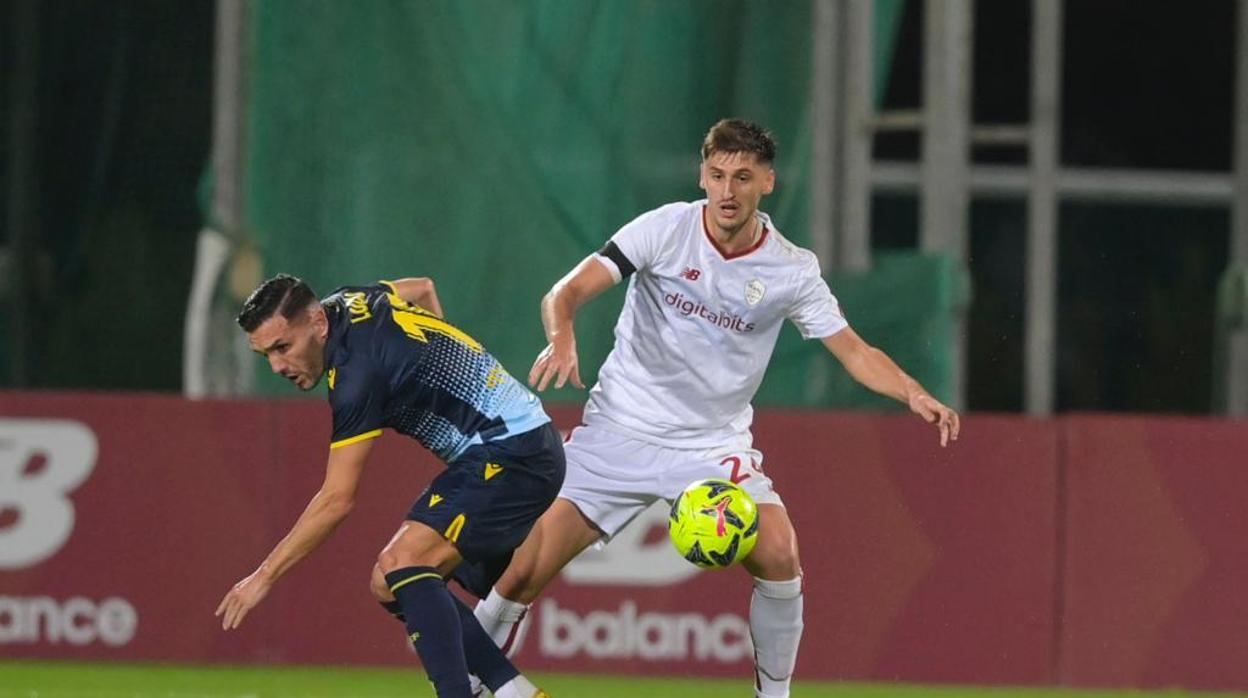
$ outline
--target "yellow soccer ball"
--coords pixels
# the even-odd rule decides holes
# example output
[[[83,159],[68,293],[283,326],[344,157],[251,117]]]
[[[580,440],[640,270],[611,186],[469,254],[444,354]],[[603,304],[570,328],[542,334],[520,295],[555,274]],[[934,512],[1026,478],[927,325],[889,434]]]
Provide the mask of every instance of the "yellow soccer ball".
[[[669,536],[678,553],[689,562],[706,569],[722,569],[741,561],[751,552],[757,540],[758,526],[758,511],[756,503],[741,487],[727,480],[717,479],[706,479],[690,483],[673,502],[668,521]]]

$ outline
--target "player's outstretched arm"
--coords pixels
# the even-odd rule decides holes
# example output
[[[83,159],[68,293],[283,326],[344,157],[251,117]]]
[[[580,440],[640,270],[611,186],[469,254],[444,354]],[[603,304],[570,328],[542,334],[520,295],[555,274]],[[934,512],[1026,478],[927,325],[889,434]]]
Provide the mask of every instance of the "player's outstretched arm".
[[[374,440],[369,439],[331,450],[324,482],[289,532],[277,545],[255,571],[235,584],[221,601],[214,615],[222,617],[222,629],[236,629],[251,609],[261,602],[274,583],[291,567],[321,544],[347,516],[352,508],[364,463]]]
[[[946,446],[948,442],[957,440],[960,428],[960,419],[958,413],[934,398],[916,381],[906,373],[884,352],[866,343],[852,328],[846,327],[833,335],[822,339],[823,344],[842,364],[855,380],[876,392],[891,397],[908,405],[912,411],[939,429],[941,447]]]
[[[538,355],[528,377],[529,383],[539,391],[544,391],[553,379],[555,388],[562,388],[569,379],[576,388],[585,388],[579,374],[579,367],[574,330],[574,317],[580,306],[617,283],[606,267],[591,255],[583,260],[551,288],[541,301],[541,317],[549,344]]]
[[[428,311],[440,319],[444,319],[444,313],[436,292],[436,288],[432,279],[425,277],[413,277],[402,279],[392,282],[398,294],[404,300]]]

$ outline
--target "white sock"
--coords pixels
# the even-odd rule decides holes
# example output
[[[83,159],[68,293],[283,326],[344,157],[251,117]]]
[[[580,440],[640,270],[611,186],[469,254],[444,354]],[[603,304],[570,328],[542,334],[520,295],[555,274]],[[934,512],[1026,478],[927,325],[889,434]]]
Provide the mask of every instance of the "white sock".
[[[517,627],[529,608],[524,604],[508,600],[492,589],[488,596],[477,604],[473,613],[483,628],[508,657],[514,656],[520,645],[524,628]],[[470,678],[470,689],[474,695],[484,694],[484,688],[479,678],[472,674]],[[505,694],[500,692],[495,694],[495,698],[505,698]],[[531,694],[523,694],[523,698],[529,698]]]
[[[755,649],[756,681],[756,696],[760,698],[787,698],[803,627],[803,599],[801,591],[801,576],[787,581],[771,581],[755,578],[749,617],[751,634]]]
[[[510,658],[514,646],[518,644],[512,636],[515,627],[524,617],[528,610],[528,605],[506,599],[492,589],[488,596],[477,604],[473,612],[481,625],[499,647],[503,648]],[[512,639],[511,646],[507,643]]]
[[[523,676],[523,675],[519,675],[499,688],[495,693],[495,698],[533,698],[538,692],[538,688]]]

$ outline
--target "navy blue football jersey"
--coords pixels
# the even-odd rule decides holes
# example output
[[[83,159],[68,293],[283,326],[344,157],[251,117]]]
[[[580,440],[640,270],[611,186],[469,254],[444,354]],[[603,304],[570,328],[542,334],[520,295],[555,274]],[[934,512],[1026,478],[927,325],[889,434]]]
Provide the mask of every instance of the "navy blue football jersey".
[[[386,426],[413,438],[448,464],[470,447],[523,433],[550,422],[537,397],[515,379],[477,341],[449,323],[402,299],[393,284],[382,280],[378,285],[339,288],[322,301],[330,323],[326,351],[326,373],[333,416],[332,449],[378,436]]]

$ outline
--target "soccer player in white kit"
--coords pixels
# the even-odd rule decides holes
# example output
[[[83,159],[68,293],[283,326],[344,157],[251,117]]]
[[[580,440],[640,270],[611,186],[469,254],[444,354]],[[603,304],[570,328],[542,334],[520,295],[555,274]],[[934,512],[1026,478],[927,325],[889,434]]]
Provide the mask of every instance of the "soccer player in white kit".
[[[757,205],[775,186],[775,140],[757,124],[729,118],[713,125],[703,142],[699,184],[708,198],[692,203],[672,203],[643,214],[620,229],[600,251],[589,256],[556,283],[542,301],[542,317],[549,343],[536,360],[528,380],[541,391],[551,384],[582,386],[572,321],[579,306],[627,277],[630,283],[615,331],[616,342],[590,392],[582,423],[566,442],[567,476],[557,500],[541,517],[492,592],[474,611],[484,628],[504,647],[529,605],[563,567],[591,544],[612,537],[657,499],[672,500],[689,482],[708,477],[729,478],[739,483],[760,504],[758,544],[742,564],[754,577],[749,620],[755,651],[755,696],[787,697],[802,630],[802,579],[795,532],[780,498],[763,469],[763,455],[752,445],[750,401],[762,380],[784,319],[792,321],[806,339],[818,338],[860,384],[894,398],[937,427],[942,447],[959,436],[959,414],[934,398],[881,351],[867,344],[850,328],[820,272],[816,255],[786,240]]]

